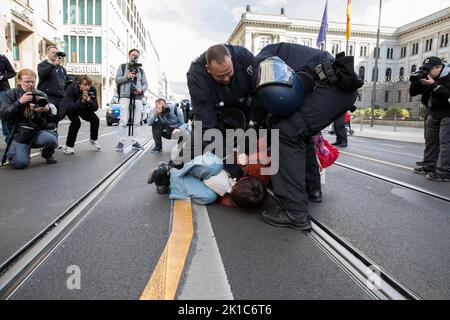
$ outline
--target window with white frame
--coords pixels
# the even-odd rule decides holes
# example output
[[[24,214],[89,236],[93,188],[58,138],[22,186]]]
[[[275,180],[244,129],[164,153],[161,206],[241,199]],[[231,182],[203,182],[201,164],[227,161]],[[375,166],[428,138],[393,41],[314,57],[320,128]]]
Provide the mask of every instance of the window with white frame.
[[[419,44],[420,43],[414,43],[412,47],[412,54],[410,55],[416,55],[418,54]]]
[[[340,44],[338,43],[334,43],[332,44],[332,48],[331,52],[333,55],[337,55],[338,52],[339,54]]]
[[[431,51],[432,49],[432,47],[433,39],[428,39],[427,41],[426,39],[425,52]]]
[[[449,34],[444,34],[446,35],[441,35],[440,49],[441,48],[448,46],[448,44]]]

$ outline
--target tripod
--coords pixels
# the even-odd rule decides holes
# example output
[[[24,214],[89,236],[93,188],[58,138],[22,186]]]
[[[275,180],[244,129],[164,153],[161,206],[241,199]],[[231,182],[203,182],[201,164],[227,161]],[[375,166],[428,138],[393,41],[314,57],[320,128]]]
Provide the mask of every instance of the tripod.
[[[128,121],[127,127],[128,125],[128,136],[133,136],[134,134],[134,117],[136,106],[136,99],[132,89],[131,91],[130,98],[129,110]]]

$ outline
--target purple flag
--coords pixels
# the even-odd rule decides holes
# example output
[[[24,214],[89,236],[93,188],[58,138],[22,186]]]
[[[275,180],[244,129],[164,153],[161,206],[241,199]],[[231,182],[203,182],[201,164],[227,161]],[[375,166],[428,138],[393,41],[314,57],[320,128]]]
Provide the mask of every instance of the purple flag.
[[[327,5],[328,1],[327,0],[323,15],[321,26],[316,43],[317,47],[320,48],[321,44],[325,42],[326,40],[326,34],[328,25],[327,20]]]

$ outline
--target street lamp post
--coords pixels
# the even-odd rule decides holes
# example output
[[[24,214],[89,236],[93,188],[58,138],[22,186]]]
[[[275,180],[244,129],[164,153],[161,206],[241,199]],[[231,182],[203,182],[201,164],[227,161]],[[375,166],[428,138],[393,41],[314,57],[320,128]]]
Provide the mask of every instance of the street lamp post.
[[[374,125],[374,113],[376,98],[376,87],[378,76],[378,62],[379,56],[381,53],[381,51],[379,47],[380,33],[381,10],[382,4],[382,0],[380,0],[379,3],[379,14],[378,21],[377,38],[375,52],[375,65],[373,75],[373,85],[372,96],[371,107],[372,105],[371,114],[371,121],[370,126],[373,127]]]

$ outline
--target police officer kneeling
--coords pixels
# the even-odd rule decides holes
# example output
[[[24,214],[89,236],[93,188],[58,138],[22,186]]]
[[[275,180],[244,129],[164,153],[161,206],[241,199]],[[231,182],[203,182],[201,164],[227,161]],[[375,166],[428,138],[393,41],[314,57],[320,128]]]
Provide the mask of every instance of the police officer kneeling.
[[[183,112],[178,105],[170,104],[168,107],[164,99],[160,98],[155,103],[155,107],[151,111],[150,115],[147,121],[148,125],[152,127],[152,132],[155,145],[151,152],[153,153],[162,151],[162,137],[169,139],[183,137],[183,140],[187,140],[190,134],[190,128],[189,124],[185,123]]]
[[[279,129],[279,171],[271,179],[274,193],[283,205],[275,211],[263,211],[263,219],[266,223],[280,227],[289,227],[300,230],[307,230],[311,228],[310,217],[308,213],[308,195],[305,182],[308,157],[312,147],[310,138],[319,132],[348,110],[348,106],[353,106],[357,96],[356,89],[362,86],[362,82],[354,72],[353,57],[336,56],[336,60],[327,52],[296,44],[280,43],[267,46],[256,56],[252,67],[253,71],[255,96],[260,107],[268,113],[268,118],[272,129]]]
[[[42,156],[49,165],[57,162],[53,155],[58,142],[56,130],[57,116],[57,110],[55,106],[49,103],[46,94],[40,91],[35,90],[36,79],[36,75],[32,70],[24,69],[19,72],[18,78],[19,80],[19,87],[12,89],[6,93],[2,104],[1,113],[5,120],[14,124],[10,138],[12,140],[6,155],[12,166],[17,169],[25,169],[30,164],[30,154],[31,148],[42,148]]]

